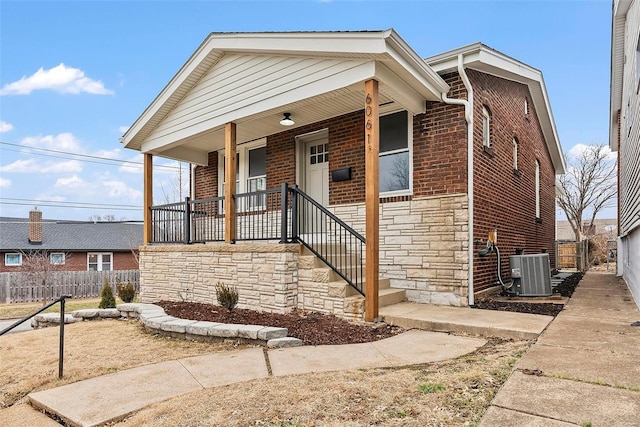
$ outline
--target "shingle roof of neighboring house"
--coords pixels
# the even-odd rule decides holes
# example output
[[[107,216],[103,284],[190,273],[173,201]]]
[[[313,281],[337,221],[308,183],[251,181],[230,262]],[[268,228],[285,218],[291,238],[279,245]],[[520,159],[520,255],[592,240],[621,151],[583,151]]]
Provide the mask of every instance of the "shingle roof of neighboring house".
[[[31,244],[28,239],[29,233],[29,220],[24,218],[12,218],[0,217],[0,251],[13,250],[35,250],[86,251],[128,251],[134,248],[138,248],[143,242],[143,225],[139,223],[113,222],[78,222],[47,220],[42,219],[42,244]]]

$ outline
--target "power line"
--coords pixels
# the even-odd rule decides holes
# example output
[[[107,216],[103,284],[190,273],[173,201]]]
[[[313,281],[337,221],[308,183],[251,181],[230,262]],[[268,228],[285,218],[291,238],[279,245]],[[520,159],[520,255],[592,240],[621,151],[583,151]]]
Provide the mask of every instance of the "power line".
[[[19,147],[21,150],[4,149],[7,151],[22,152],[25,150],[41,151],[74,156],[84,158],[101,160],[129,165],[136,165],[143,166],[144,162],[130,161],[110,158],[106,157],[89,155],[79,154],[70,152],[34,147],[30,147],[17,144],[0,141],[0,145]],[[26,154],[32,154],[49,157],[67,159],[69,158],[65,157],[50,155],[39,153],[29,152]],[[180,169],[179,167],[166,165],[155,165],[155,167],[160,168],[176,170]],[[96,162],[91,162],[90,160],[72,159],[91,163],[108,164],[110,163]]]
[[[88,202],[70,201],[47,200],[37,199],[15,198],[10,198],[0,197],[0,200],[5,200],[25,202],[40,203],[58,203],[62,204],[85,205],[90,205],[111,207],[112,206],[117,206],[137,208],[141,208],[143,206],[133,205],[112,204]]]
[[[92,210],[101,209],[106,209],[120,211],[139,211],[143,209],[143,207],[136,208],[116,207],[95,206],[89,205],[80,206],[80,205],[75,206],[71,205],[50,204],[46,204],[40,203],[39,206],[44,207],[58,207],[62,208],[85,209],[94,209]],[[33,206],[33,203],[9,202],[3,202],[3,204],[8,205]]]

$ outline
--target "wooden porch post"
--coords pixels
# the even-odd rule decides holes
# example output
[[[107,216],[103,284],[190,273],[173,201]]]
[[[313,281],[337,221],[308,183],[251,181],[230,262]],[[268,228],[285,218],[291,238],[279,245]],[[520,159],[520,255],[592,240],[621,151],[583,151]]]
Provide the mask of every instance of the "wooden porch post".
[[[225,196],[225,243],[234,243],[236,236],[236,203],[234,197],[236,193],[236,123],[225,123]]]
[[[366,199],[366,240],[365,301],[365,321],[372,322],[378,318],[379,300],[379,103],[378,80],[370,79],[365,82],[365,177]]]
[[[151,208],[153,204],[153,155],[148,153],[144,153],[143,172],[143,204],[144,211],[143,218],[144,222],[143,237],[143,244],[146,245],[150,243],[152,239],[152,229],[153,225],[152,223]]]

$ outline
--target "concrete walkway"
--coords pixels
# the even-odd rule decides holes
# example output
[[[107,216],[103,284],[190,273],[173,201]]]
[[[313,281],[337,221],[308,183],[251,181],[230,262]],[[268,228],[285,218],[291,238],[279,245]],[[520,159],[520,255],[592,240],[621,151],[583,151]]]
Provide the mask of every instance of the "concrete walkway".
[[[565,308],[519,362],[514,372],[500,390],[480,424],[483,427],[594,425],[592,426],[640,426],[640,327],[630,325],[640,320],[640,313],[623,281],[611,273],[588,272]]]
[[[226,353],[204,355],[139,367],[70,384],[48,390],[29,394],[29,400],[33,406],[58,416],[71,426],[94,426],[120,419],[151,404],[194,391],[262,378],[315,372],[380,367],[389,367],[428,363],[457,357],[474,351],[485,344],[486,340],[480,338],[462,337],[432,332],[412,330],[391,338],[370,343],[334,346],[308,346],[266,350],[262,348],[253,348]]]

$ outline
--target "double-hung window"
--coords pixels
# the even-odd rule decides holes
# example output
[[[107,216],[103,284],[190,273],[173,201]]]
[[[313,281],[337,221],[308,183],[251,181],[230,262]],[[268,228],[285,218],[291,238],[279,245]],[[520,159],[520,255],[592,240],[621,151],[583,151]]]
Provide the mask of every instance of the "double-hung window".
[[[482,110],[482,135],[483,147],[490,148],[492,144],[491,141],[491,118],[490,113],[487,107],[483,105]]]
[[[266,190],[266,140],[262,139],[257,141],[238,146],[236,156],[236,194],[248,193]],[[265,198],[263,194],[239,199],[237,208],[238,212],[265,208]],[[225,170],[226,168],[224,150],[218,152],[219,164],[218,172],[219,174],[219,192],[220,196],[224,196],[225,192]]]
[[[380,193],[390,193],[385,195],[402,194],[409,194],[412,189],[412,157],[411,153],[412,145],[412,133],[411,118],[406,110],[379,117],[380,121],[379,178],[379,189]]]
[[[88,271],[113,271],[113,253],[88,253]]]

